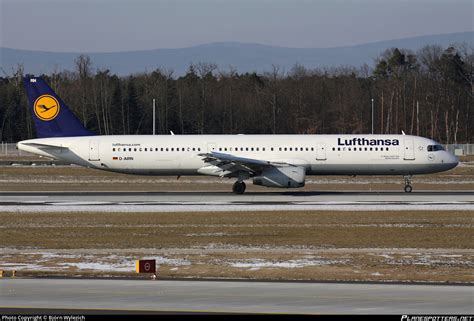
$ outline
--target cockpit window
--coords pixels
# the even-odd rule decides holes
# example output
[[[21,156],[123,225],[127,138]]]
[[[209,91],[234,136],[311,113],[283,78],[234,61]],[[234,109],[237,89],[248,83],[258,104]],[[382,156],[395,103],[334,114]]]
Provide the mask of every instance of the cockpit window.
[[[445,150],[443,146],[439,145],[428,145],[427,151],[428,150],[430,152],[438,151],[442,151]]]

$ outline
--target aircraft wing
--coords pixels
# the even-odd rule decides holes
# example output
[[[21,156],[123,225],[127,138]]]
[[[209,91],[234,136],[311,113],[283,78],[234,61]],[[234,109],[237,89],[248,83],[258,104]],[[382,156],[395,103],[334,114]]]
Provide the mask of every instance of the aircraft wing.
[[[249,158],[240,157],[229,154],[222,153],[216,152],[212,152],[208,153],[202,153],[198,155],[204,157],[203,160],[205,162],[218,167],[227,172],[227,175],[239,172],[247,172],[252,176],[263,171],[264,170],[272,167],[293,166],[293,165],[287,163],[281,162],[274,162],[268,161]]]

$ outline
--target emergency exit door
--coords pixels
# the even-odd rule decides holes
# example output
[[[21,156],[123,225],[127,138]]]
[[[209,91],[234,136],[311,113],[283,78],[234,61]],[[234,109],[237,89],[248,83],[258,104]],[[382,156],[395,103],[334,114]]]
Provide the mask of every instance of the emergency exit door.
[[[89,161],[98,161],[100,160],[99,153],[99,141],[97,140],[91,140],[89,146]]]
[[[316,159],[319,160],[326,160],[326,148],[324,143],[318,143],[317,146],[317,152]]]
[[[407,160],[413,160],[415,159],[414,144],[413,140],[405,140],[404,143],[404,159]]]

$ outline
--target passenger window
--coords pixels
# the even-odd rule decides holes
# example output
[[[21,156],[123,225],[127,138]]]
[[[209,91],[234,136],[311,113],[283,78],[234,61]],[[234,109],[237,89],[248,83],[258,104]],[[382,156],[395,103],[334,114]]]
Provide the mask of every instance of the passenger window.
[[[311,151],[314,151],[314,147],[311,147]]]

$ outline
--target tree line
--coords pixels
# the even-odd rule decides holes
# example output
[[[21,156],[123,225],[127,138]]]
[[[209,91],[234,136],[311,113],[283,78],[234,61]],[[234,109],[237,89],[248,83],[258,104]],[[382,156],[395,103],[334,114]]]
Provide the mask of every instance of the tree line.
[[[84,54],[76,58],[74,71],[58,71],[42,76],[75,113],[87,128],[101,135],[152,134],[152,100],[156,98],[156,134],[169,134],[171,130],[176,134],[327,134],[335,133],[366,134],[372,131],[372,98],[374,107],[374,133],[397,134],[402,132],[432,138],[443,143],[465,143],[474,141],[473,120],[473,74],[474,58],[473,49],[464,44],[445,48],[435,45],[424,47],[416,52],[395,48],[388,49],[377,58],[372,66],[308,69],[296,63],[288,72],[275,64],[270,71],[262,73],[240,73],[232,66],[222,71],[215,63],[198,63],[190,65],[185,75],[175,77],[172,70],[162,69],[120,77],[105,69],[94,69],[92,60]],[[0,78],[0,141],[13,142],[36,137],[22,81],[24,70],[20,64],[16,69]]]

